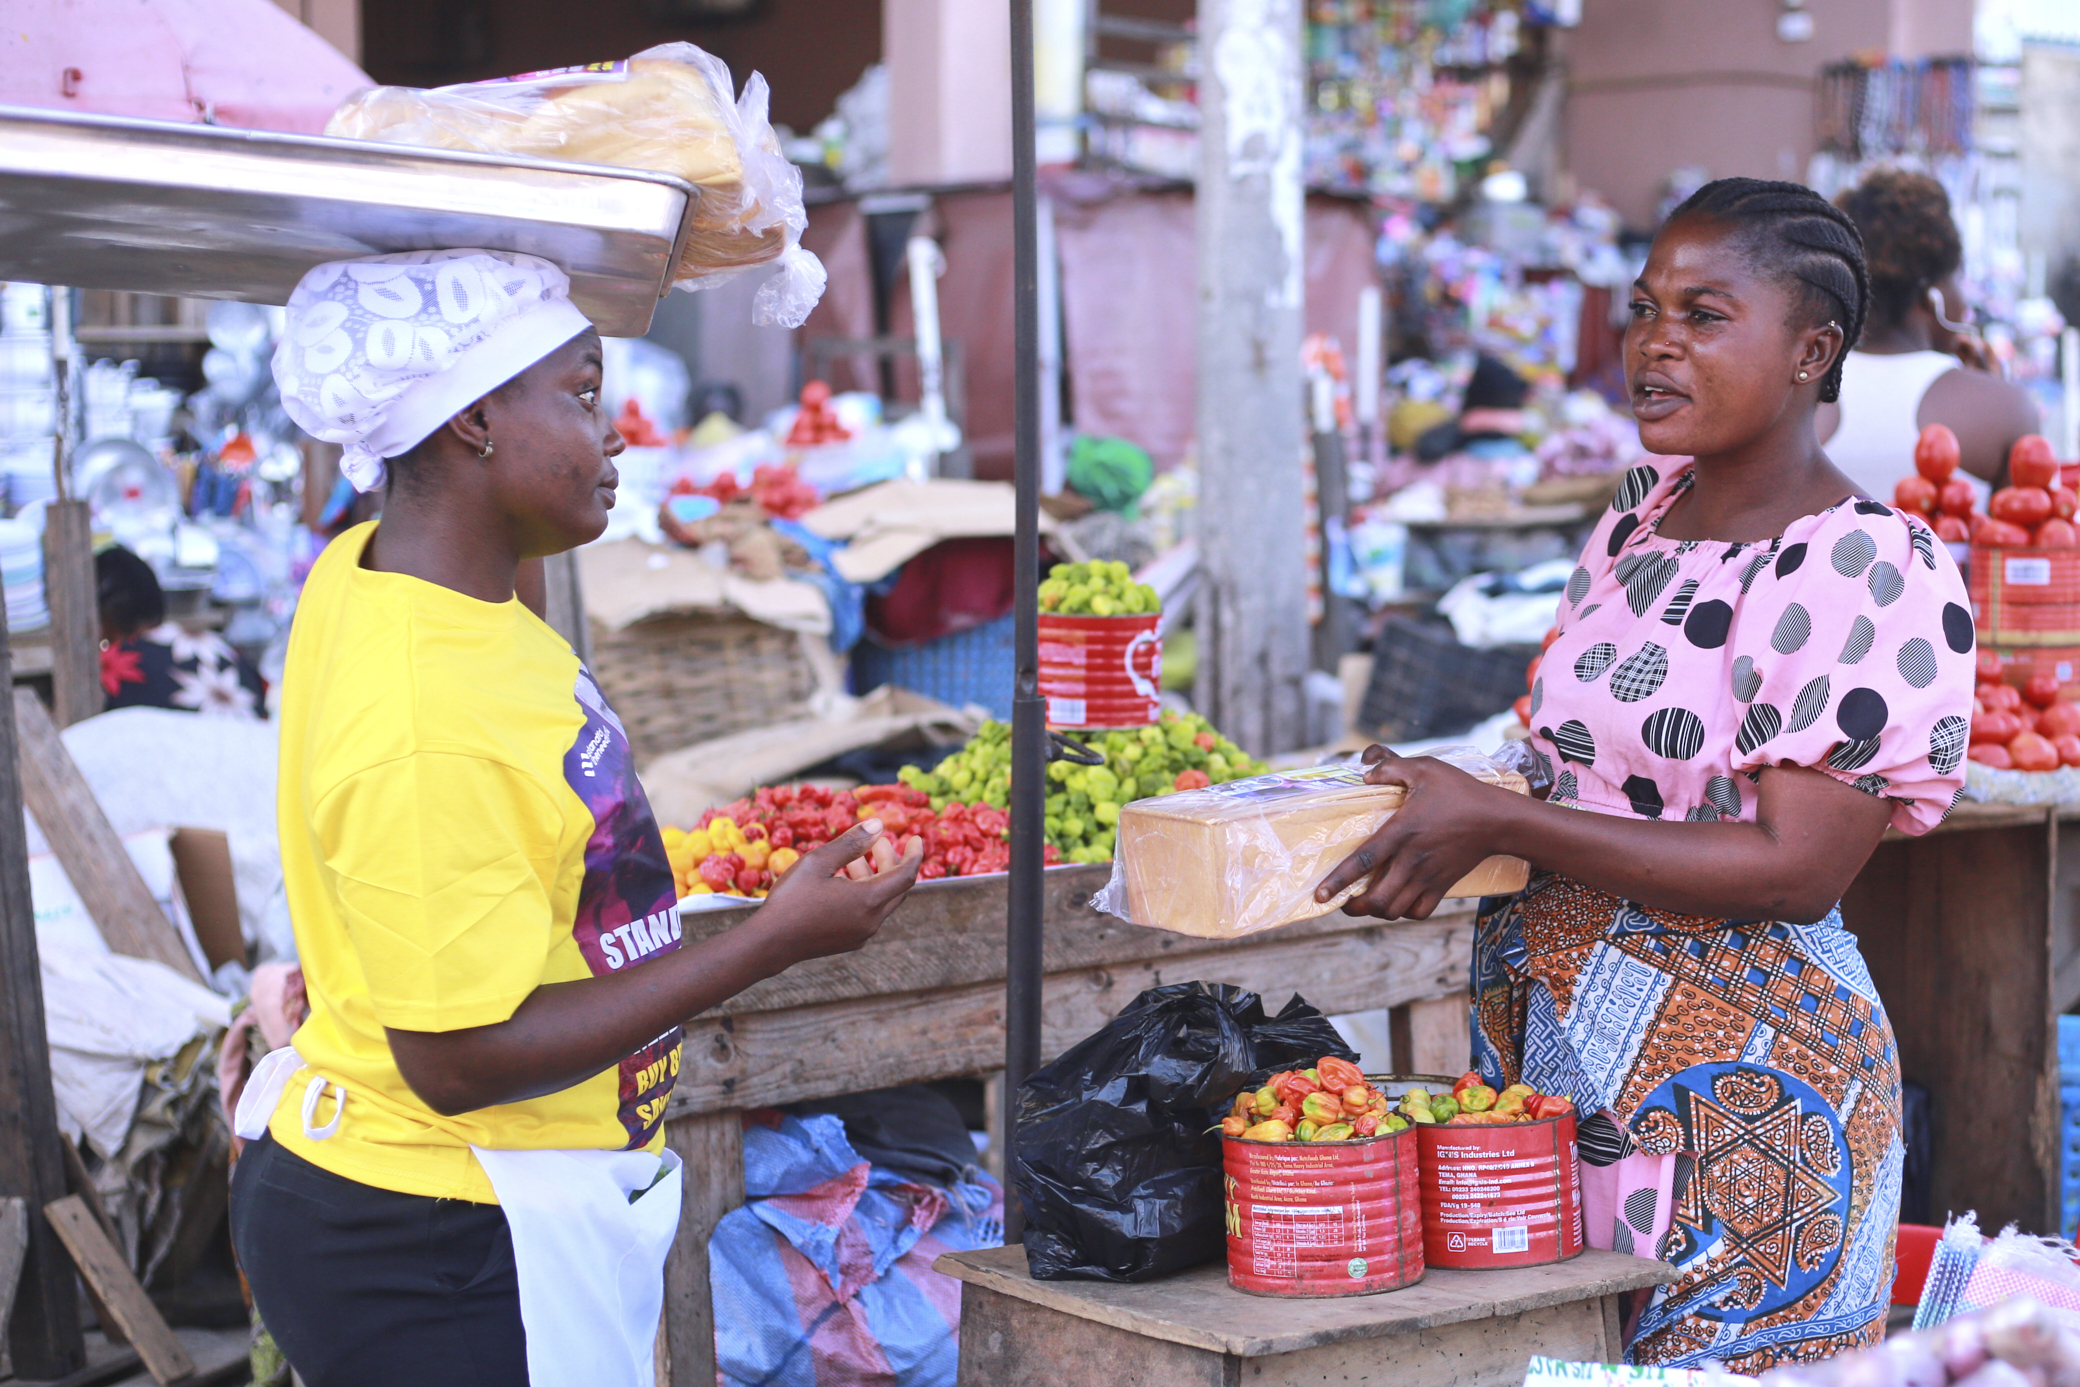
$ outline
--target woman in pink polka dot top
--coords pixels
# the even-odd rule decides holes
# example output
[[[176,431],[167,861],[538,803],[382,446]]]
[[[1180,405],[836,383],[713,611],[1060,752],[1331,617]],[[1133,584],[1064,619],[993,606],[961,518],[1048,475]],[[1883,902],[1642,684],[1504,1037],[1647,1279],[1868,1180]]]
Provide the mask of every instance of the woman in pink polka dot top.
[[[1877,1342],[1884,1332],[1902,1168],[1898,1053],[1886,1015],[1836,904],[1889,825],[1915,835],[1939,824],[1961,789],[1974,677],[1974,622],[1951,557],[1922,522],[1858,493],[1817,442],[1814,412],[1839,394],[1842,359],[1864,323],[1869,286],[1855,225],[1801,185],[1728,178],[1703,187],[1664,224],[1633,293],[1624,355],[1634,414],[1652,460],[1628,473],[1574,570],[1532,692],[1531,745],[1552,785],[1543,803],[1484,785],[1443,763],[1368,749],[1372,781],[1408,785],[1409,805],[1321,885],[1321,900],[1370,877],[1346,911],[1385,918],[1427,915],[1456,878],[1494,852],[1528,858],[1535,875],[1523,894],[1483,902],[1473,961],[1472,1050],[1485,1078],[1573,1096],[1579,1109],[1590,1242],[1668,1259],[1680,1274],[1639,1309],[1627,1359],[1675,1366],[1717,1361],[1744,1375]]]

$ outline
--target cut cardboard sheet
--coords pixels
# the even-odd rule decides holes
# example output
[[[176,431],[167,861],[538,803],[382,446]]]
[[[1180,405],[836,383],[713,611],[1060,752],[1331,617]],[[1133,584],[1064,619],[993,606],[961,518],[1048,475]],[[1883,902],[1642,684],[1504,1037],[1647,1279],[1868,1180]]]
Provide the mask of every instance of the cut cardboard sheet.
[[[952,538],[1011,536],[1015,531],[1016,514],[1014,486],[1004,482],[940,479],[923,482],[892,480],[836,499],[802,517],[803,526],[823,538],[848,542],[832,559],[840,576],[853,583],[874,583],[931,546]],[[1038,532],[1051,537],[1057,550],[1068,547],[1053,516],[1041,512]]]
[[[700,612],[737,612],[777,628],[813,635],[828,635],[832,626],[829,608],[820,588],[792,577],[758,582],[712,566],[697,552],[675,545],[654,545],[630,538],[588,545],[576,551],[587,617],[614,632],[651,616]]]

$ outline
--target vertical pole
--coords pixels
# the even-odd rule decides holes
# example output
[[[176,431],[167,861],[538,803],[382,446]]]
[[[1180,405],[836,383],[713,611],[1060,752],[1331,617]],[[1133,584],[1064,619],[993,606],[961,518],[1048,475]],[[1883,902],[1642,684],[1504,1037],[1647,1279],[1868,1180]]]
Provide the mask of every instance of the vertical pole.
[[[101,712],[105,701],[100,683],[99,624],[88,502],[72,495],[69,463],[77,442],[74,420],[78,404],[71,392],[78,348],[73,338],[72,289],[56,285],[50,289],[50,329],[58,406],[52,458],[57,497],[47,506],[43,537],[45,592],[50,615],[54,720],[62,728]]]
[[[29,1246],[8,1329],[13,1371],[31,1378],[57,1378],[81,1368],[84,1360],[73,1263],[40,1211],[67,1193],[51,1076],[28,869],[14,717],[0,715],[0,1196],[23,1197],[29,1207]],[[5,637],[5,615],[0,611],[0,691],[11,686],[11,658]]]
[[[1000,1138],[1007,1180],[1016,1180],[1015,1127],[1019,1086],[1038,1064],[1043,921],[1042,890],[1046,741],[1044,705],[1037,688],[1038,505],[1040,488],[1038,267],[1033,0],[1010,0],[1014,247],[1015,362],[1015,672],[1010,803],[1010,869],[1006,969],[1006,1053]],[[1014,1198],[1006,1200],[1006,1241],[1017,1241],[1022,1233],[1022,1211]]]
[[[1304,735],[1303,679],[1309,664],[1302,457],[1308,439],[1302,397],[1303,193],[1301,179],[1301,0],[1198,0],[1201,129],[1196,211],[1198,264],[1197,423],[1201,468],[1198,710],[1256,756],[1298,748]]]

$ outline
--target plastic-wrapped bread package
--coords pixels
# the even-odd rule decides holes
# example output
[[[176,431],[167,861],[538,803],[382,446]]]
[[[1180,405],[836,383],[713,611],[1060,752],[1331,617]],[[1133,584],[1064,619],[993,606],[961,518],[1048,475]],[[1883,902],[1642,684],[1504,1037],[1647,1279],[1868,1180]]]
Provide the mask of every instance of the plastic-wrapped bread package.
[[[1341,763],[1288,772],[1277,772],[1129,803],[1119,813],[1112,878],[1092,903],[1133,923],[1198,937],[1229,938],[1321,916],[1357,894],[1367,883],[1356,883],[1325,906],[1312,894],[1328,873],[1391,818],[1407,798],[1403,787],[1366,785],[1363,766]],[[1524,889],[1529,865],[1514,856],[1489,857],[1452,888],[1451,896],[1504,894]],[[1470,746],[1454,746],[1428,752],[1492,784],[1527,794],[1527,781]]]
[[[736,99],[730,71],[717,57],[682,41],[648,49],[630,59],[433,89],[374,87],[355,93],[336,111],[325,129],[329,136],[647,170],[682,177],[699,190],[674,277],[676,288],[702,288],[778,260],[780,272],[759,289],[753,315],[759,324],[799,327],[822,293],[826,273],[814,255],[798,245],[806,223],[800,172],[785,157],[768,119],[768,88],[762,75],[753,73]]]

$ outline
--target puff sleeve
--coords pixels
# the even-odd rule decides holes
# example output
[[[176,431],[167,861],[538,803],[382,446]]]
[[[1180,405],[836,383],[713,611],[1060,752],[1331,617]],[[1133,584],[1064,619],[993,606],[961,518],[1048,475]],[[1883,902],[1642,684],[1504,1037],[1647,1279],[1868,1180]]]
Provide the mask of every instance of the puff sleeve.
[[[1925,525],[1874,501],[1856,501],[1824,514],[1816,525],[1761,554],[1731,636],[1730,688],[1739,705],[1731,768],[1750,773],[1775,764],[1810,767],[1894,804],[1891,826],[1914,835],[1940,824],[1962,788],[1974,683],[1974,625],[1964,584],[1948,552]]]

